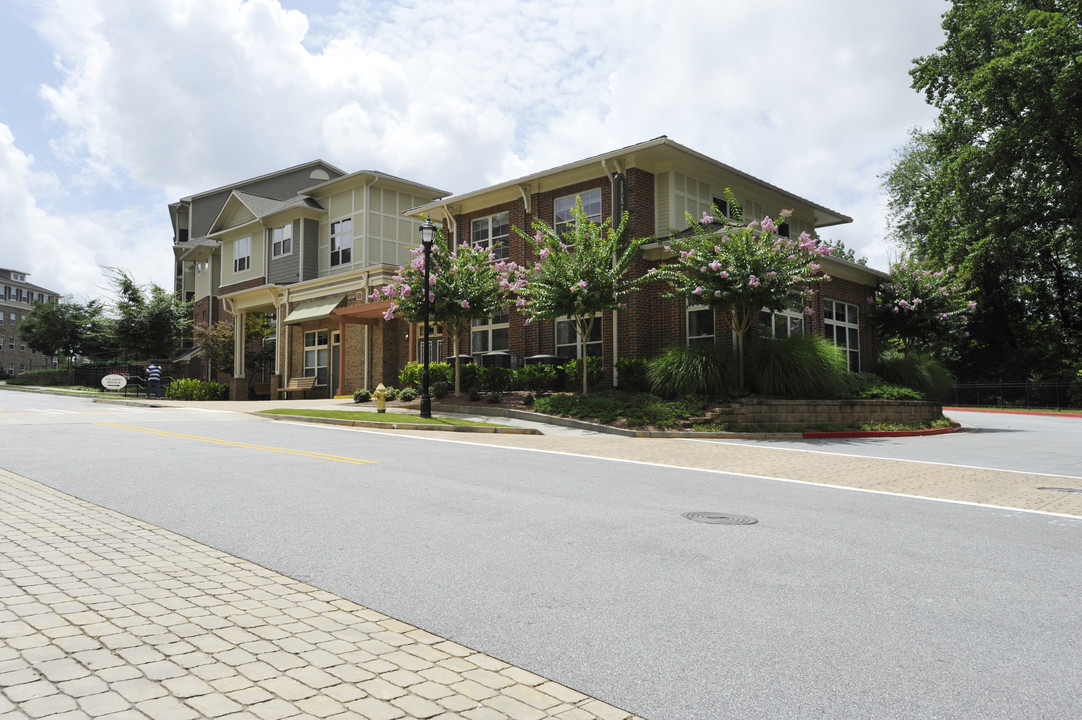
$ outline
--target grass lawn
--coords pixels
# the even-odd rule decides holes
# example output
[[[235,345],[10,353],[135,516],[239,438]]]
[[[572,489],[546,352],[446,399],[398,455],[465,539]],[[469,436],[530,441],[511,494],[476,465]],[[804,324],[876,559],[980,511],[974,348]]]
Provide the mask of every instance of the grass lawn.
[[[368,411],[323,410],[315,409],[271,409],[258,411],[263,414],[284,415],[382,423],[470,426],[495,427],[504,427],[498,424],[479,422],[455,418],[435,417],[428,419],[422,418],[418,415],[406,413],[380,413]]]

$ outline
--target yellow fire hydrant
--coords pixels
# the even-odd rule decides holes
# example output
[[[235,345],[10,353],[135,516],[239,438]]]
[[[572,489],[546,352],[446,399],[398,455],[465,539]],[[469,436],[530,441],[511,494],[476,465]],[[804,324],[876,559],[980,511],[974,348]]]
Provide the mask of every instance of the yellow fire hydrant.
[[[377,401],[377,413],[386,413],[386,405],[387,391],[384,385],[381,383],[378,384],[373,393]]]

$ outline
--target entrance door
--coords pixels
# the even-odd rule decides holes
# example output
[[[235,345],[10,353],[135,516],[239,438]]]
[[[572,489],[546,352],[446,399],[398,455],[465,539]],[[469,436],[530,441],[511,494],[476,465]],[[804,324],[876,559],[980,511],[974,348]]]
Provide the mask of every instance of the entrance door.
[[[340,332],[336,331],[331,334],[330,354],[329,363],[330,371],[329,386],[329,397],[333,398],[338,393],[340,365],[340,343],[341,341]]]

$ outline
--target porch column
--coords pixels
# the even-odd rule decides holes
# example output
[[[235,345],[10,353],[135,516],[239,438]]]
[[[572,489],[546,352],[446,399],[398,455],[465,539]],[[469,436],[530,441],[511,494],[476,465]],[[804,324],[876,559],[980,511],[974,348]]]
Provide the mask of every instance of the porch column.
[[[246,313],[242,312],[234,315],[234,367],[233,374],[234,378],[245,378],[245,331]]]
[[[345,341],[346,337],[345,330],[346,324],[343,316],[335,316],[338,324],[339,334],[339,345],[338,382],[337,395],[346,395],[344,382],[345,370]]]

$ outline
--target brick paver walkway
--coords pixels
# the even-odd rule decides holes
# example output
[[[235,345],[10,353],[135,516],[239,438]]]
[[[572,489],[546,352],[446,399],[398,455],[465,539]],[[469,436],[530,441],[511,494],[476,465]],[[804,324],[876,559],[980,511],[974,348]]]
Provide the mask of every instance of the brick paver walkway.
[[[627,712],[334,595],[156,527],[82,501],[0,469],[0,720],[168,719],[275,720],[316,718],[338,720],[393,720],[397,718],[492,720],[637,720]]]

